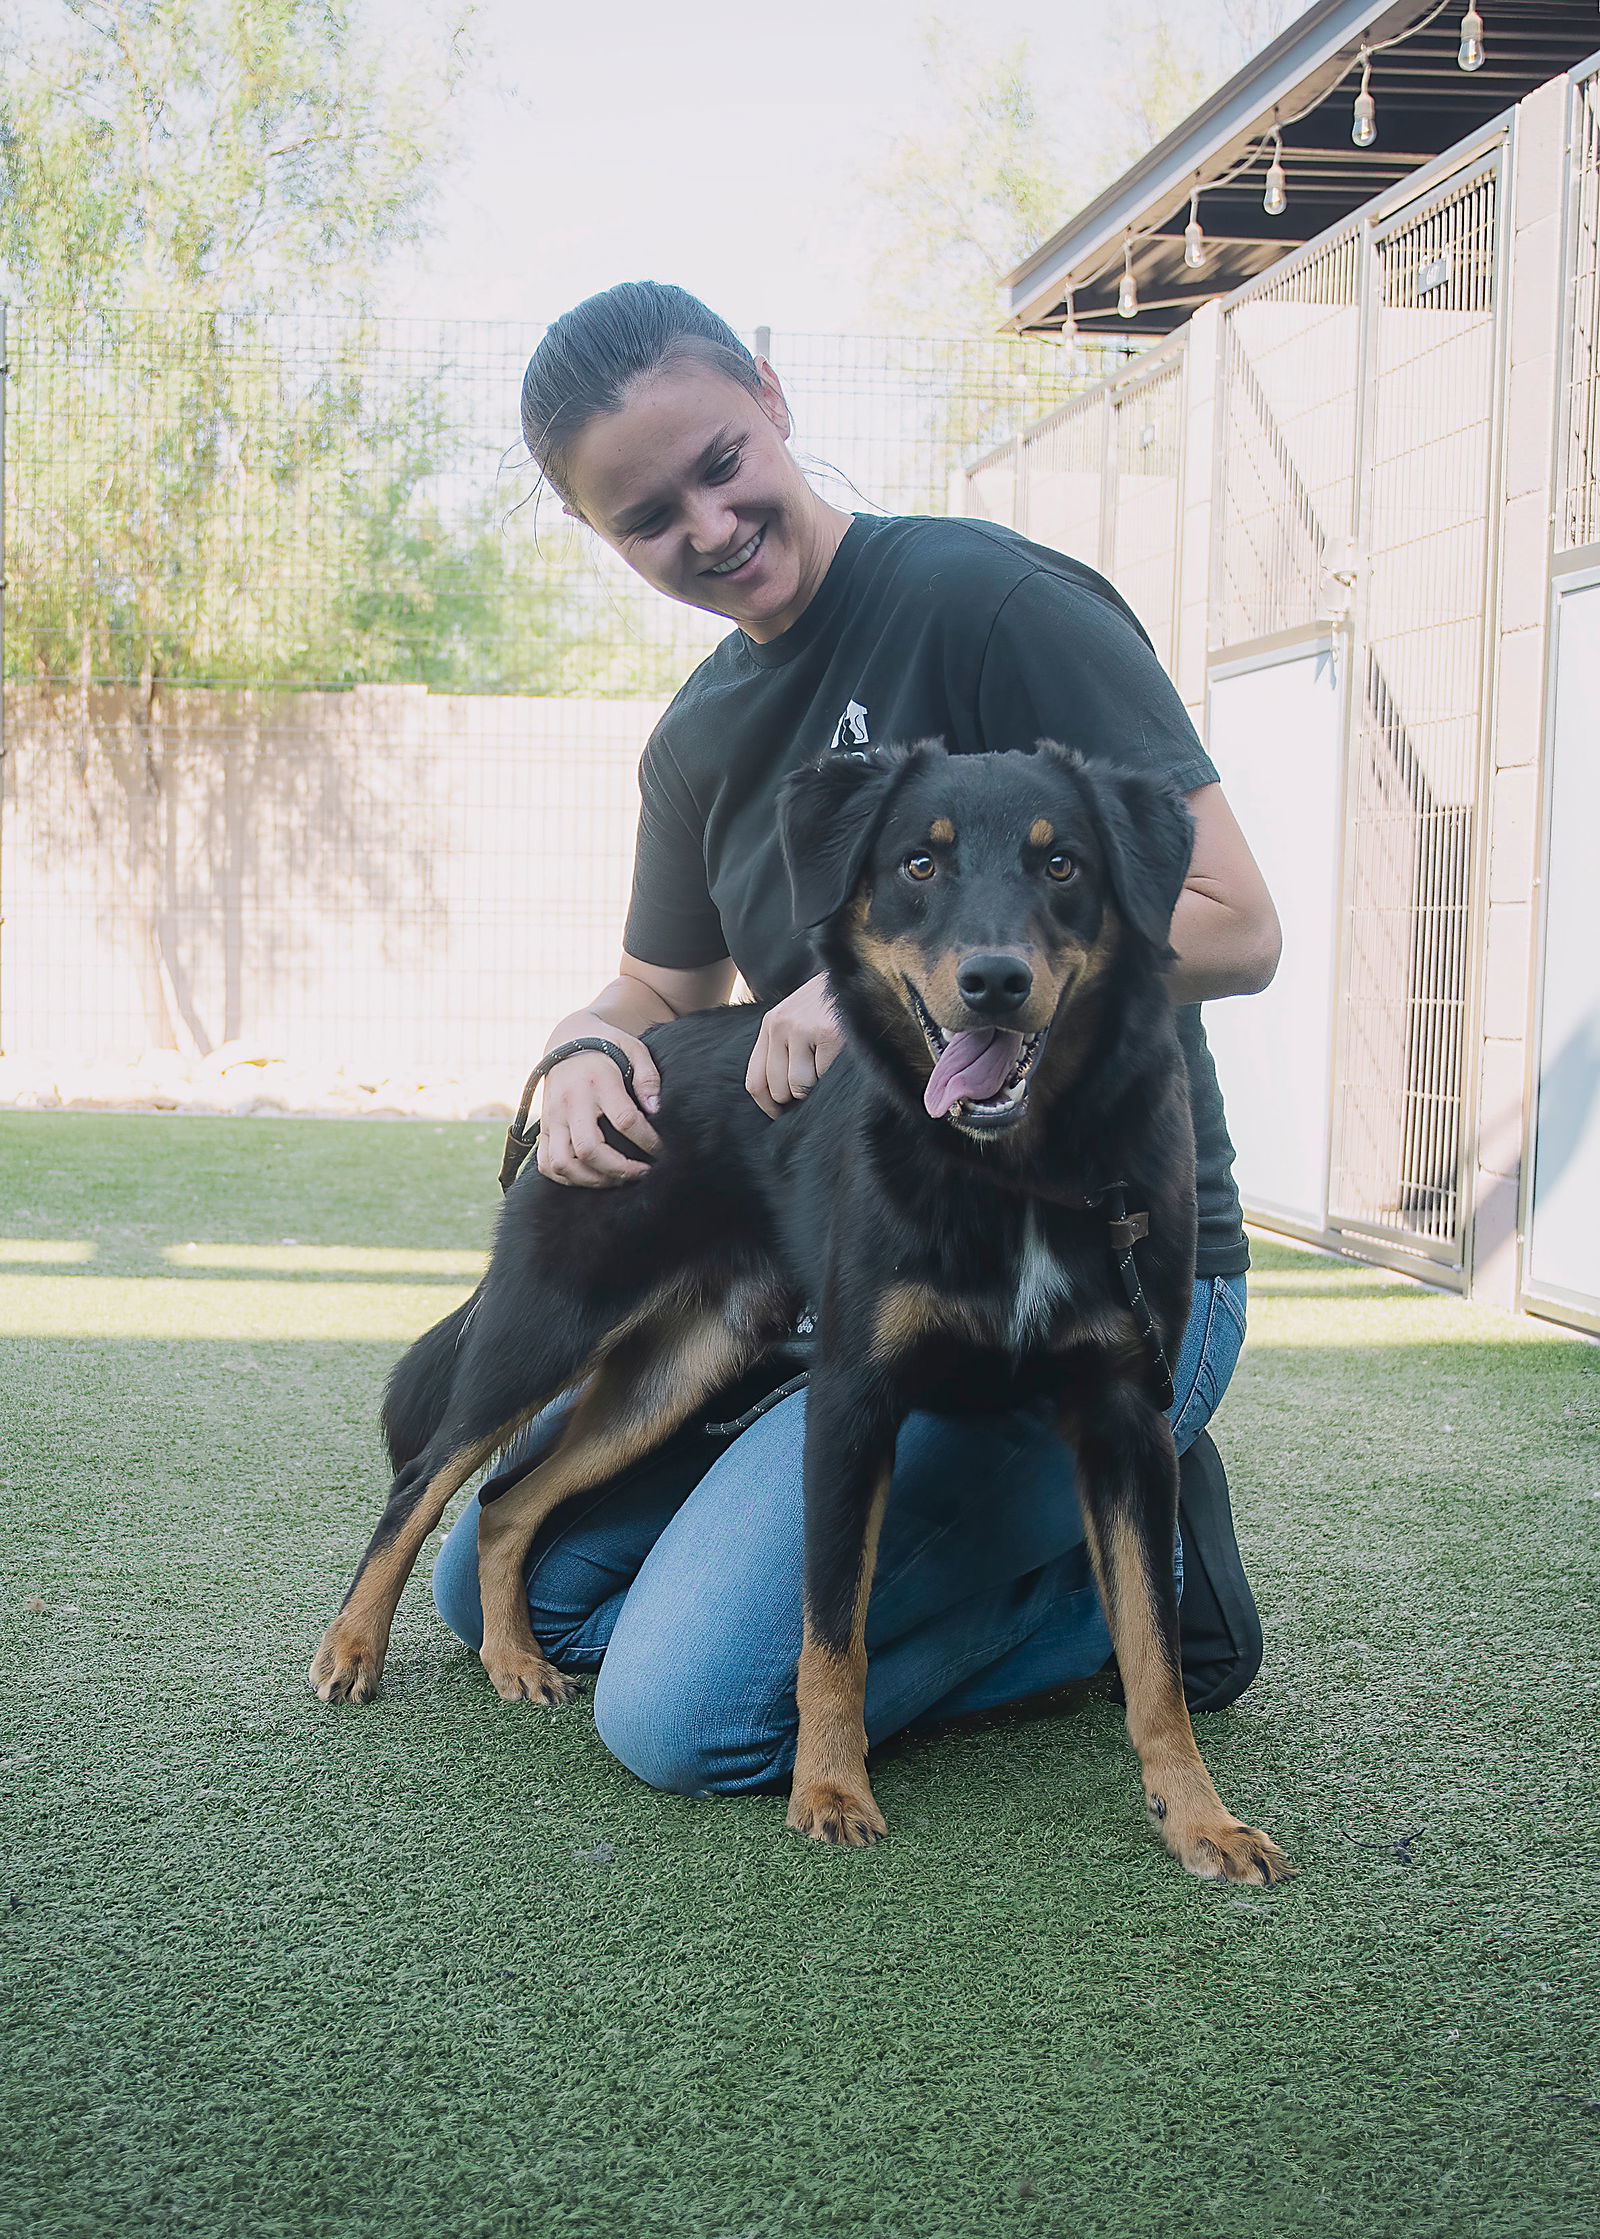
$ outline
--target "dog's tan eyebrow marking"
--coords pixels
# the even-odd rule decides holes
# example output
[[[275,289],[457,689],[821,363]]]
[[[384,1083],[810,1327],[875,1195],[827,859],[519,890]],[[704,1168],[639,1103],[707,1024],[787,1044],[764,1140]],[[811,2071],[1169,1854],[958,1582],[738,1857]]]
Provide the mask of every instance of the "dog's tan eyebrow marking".
[[[948,818],[940,817],[934,820],[931,826],[929,837],[931,843],[946,845],[952,844],[956,837],[954,825]]]
[[[1030,844],[1036,847],[1046,847],[1054,841],[1055,833],[1053,825],[1046,819],[1041,817],[1035,820],[1030,828],[1028,837]]]

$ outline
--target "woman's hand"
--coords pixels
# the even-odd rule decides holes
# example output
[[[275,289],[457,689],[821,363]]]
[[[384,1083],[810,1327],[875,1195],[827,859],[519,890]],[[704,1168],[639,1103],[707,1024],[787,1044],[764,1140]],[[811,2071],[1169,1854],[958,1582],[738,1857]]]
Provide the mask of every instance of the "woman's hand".
[[[646,1044],[600,1016],[585,1021],[581,1016],[564,1022],[564,1040],[588,1034],[609,1040],[628,1056],[635,1070],[632,1096],[620,1068],[601,1051],[581,1051],[563,1060],[545,1077],[536,1160],[540,1172],[557,1181],[582,1187],[603,1188],[642,1178],[649,1165],[614,1149],[601,1134],[601,1117],[648,1157],[659,1149],[659,1140],[646,1115],[659,1107],[660,1076]]]
[[[776,1117],[783,1106],[804,1097],[831,1065],[843,1046],[843,1035],[828,994],[826,974],[818,974],[767,1012],[753,1051],[745,1081],[748,1092],[770,1117]]]

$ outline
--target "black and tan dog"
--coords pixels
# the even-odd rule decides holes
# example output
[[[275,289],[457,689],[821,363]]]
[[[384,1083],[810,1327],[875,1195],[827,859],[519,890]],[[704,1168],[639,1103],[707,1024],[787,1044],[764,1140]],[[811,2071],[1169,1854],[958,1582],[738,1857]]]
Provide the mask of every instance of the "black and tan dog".
[[[1291,1870],[1273,1842],[1226,1811],[1199,1756],[1182,1694],[1173,1562],[1178,1480],[1173,1439],[1151,1371],[1153,1341],[1173,1356],[1189,1310],[1195,1245],[1193,1150],[1184,1072],[1161,968],[1193,837],[1183,800],[1156,780],[1088,764],[1060,749],[953,757],[929,746],[832,758],[791,780],[781,811],[799,924],[813,927],[846,1030],[846,1050],[804,1102],[769,1122],[741,1086],[761,1015],[755,1006],[695,1014],[648,1034],[662,1077],[658,1156],[646,1177],[606,1193],[571,1189],[526,1168],[508,1195],[487,1276],[470,1303],[421,1339],[394,1372],[385,1414],[395,1485],[349,1594],[312,1661],[310,1683],[325,1700],[363,1701],[376,1691],[395,1605],[420,1545],[470,1474],[560,1391],[583,1386],[562,1438],[539,1464],[481,1513],[482,1661],[502,1698],[560,1703],[572,1692],[532,1637],[522,1569],[533,1531],[554,1506],[647,1453],[750,1367],[813,1301],[820,1326],[805,1429],[805,1630],[790,1825],[827,1841],[865,1845],[885,1831],[866,1774],[864,1621],[898,1426],[910,1409],[1003,1409],[1045,1395],[1074,1451],[1093,1564],[1108,1615],[1150,1812],[1172,1854],[1198,1875],[1271,1883]],[[1098,1196],[1114,1180],[1150,1221],[1138,1264],[1155,1329],[1144,1343],[1115,1268]],[[974,1500],[1003,1501],[1004,1484],[973,1484]]]

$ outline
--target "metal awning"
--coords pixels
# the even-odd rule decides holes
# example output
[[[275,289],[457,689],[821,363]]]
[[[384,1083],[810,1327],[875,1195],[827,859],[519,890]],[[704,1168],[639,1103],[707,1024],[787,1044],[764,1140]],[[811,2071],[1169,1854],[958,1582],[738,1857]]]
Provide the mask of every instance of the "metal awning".
[[[1484,64],[1471,74],[1458,67],[1461,19],[1471,0],[1426,1],[1320,0],[1009,276],[1002,290],[1006,329],[1030,334],[1056,331],[1065,321],[1069,292],[1078,329],[1125,338],[1166,334],[1207,301],[1230,292],[1295,247],[1318,235],[1600,47],[1600,13],[1595,0],[1474,0],[1484,23]],[[1351,123],[1363,42],[1375,50],[1406,33],[1402,43],[1370,58],[1378,139],[1364,150],[1351,143]],[[1275,119],[1281,128],[1288,208],[1277,218],[1263,212],[1263,195]],[[1185,265],[1183,235],[1195,186],[1208,259],[1199,270]],[[1115,308],[1129,239],[1139,312],[1123,319]]]

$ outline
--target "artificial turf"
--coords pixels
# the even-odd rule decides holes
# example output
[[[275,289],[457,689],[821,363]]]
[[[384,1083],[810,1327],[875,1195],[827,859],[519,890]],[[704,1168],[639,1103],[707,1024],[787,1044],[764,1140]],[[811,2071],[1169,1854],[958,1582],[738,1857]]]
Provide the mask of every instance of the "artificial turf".
[[[8,2014],[0,2230],[45,2239],[176,2233],[228,2239],[797,2239],[816,2232],[882,2239],[1554,2238],[1593,2231],[1600,2150],[1594,1545],[1600,1528],[1599,1354],[1588,1344],[1284,1246],[1258,1244],[1250,1345],[1217,1427],[1269,1642],[1259,1683],[1200,1736],[1223,1793],[1300,1859],[1302,1878],[1280,1891],[1211,1888],[1185,1877],[1150,1841],[1118,1715],[1108,1702],[988,1720],[891,1749],[875,1778],[892,1838],[873,1853],[831,1853],[786,1834],[779,1797],[697,1802],[652,1794],[605,1754],[586,1713],[502,1706],[414,1584],[402,1606],[383,1697],[360,1710],[318,1705],[302,1675],[380,1497],[376,1392],[400,1341],[454,1301],[491,1220],[497,1145],[490,1127],[12,1114],[0,1119],[0,1328],[5,1334],[3,1587],[6,1862],[0,1917]]]

